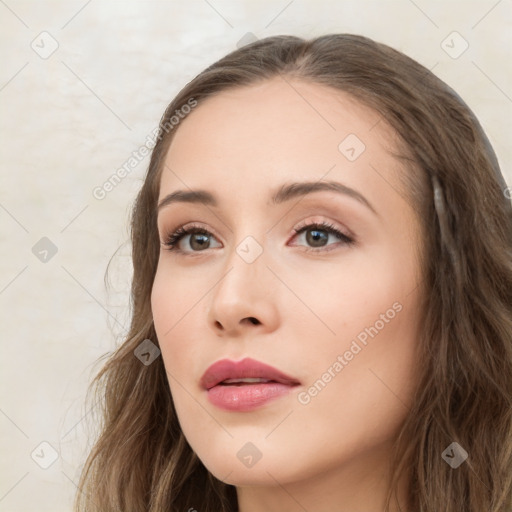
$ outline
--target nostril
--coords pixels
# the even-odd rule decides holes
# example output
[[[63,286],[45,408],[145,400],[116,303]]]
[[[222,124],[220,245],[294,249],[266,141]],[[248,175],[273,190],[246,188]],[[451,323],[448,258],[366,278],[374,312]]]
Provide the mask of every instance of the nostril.
[[[248,319],[251,323],[255,325],[259,324],[259,322],[256,318],[252,317],[248,317]]]

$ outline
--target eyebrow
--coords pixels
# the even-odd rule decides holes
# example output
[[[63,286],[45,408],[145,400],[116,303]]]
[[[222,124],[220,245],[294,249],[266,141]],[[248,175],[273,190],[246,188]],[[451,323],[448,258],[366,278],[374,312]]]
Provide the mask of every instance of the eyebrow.
[[[356,200],[367,207],[376,215],[378,215],[375,209],[367,199],[359,192],[354,189],[340,183],[332,181],[318,181],[316,182],[298,182],[282,185],[274,194],[271,199],[272,205],[277,205],[295,198],[304,196],[315,192],[324,191],[333,191],[347,196]],[[178,190],[167,195],[157,204],[157,213],[163,208],[174,203],[197,203],[209,206],[218,207],[218,202],[215,196],[206,190],[197,189],[199,190]]]

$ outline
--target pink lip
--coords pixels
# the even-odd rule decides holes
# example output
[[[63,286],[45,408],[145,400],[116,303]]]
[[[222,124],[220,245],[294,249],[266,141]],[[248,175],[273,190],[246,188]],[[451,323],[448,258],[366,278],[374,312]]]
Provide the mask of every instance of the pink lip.
[[[201,386],[207,391],[209,401],[220,408],[232,411],[248,411],[263,405],[267,402],[288,393],[293,387],[300,384],[298,380],[285,374],[279,370],[270,366],[250,358],[245,358],[237,362],[225,359],[218,361],[210,366],[203,375],[200,381]],[[221,384],[224,380],[237,378],[259,378],[273,381],[266,383]]]

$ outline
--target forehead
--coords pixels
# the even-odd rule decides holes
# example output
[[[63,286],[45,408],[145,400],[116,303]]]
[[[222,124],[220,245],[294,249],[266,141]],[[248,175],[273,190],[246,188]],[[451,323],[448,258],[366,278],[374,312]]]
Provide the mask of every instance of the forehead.
[[[376,111],[362,104],[347,93],[322,85],[301,81],[287,77],[277,77],[253,85],[229,89],[203,101],[179,124],[165,160],[161,184],[161,196],[174,188],[209,188],[219,192],[219,196],[236,193],[241,203],[257,194],[263,199],[267,191],[287,181],[314,180],[328,179],[341,181],[351,187],[362,189],[370,196],[378,196],[387,188],[388,193],[396,193],[399,164],[389,151],[396,151],[392,130]]]

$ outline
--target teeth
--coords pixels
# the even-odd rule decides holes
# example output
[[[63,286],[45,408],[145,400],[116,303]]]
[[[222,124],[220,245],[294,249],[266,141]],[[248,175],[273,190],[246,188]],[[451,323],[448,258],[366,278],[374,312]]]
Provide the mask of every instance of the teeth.
[[[271,380],[260,378],[234,378],[232,379],[227,379],[223,381],[224,384],[241,383],[262,383],[271,382]]]

